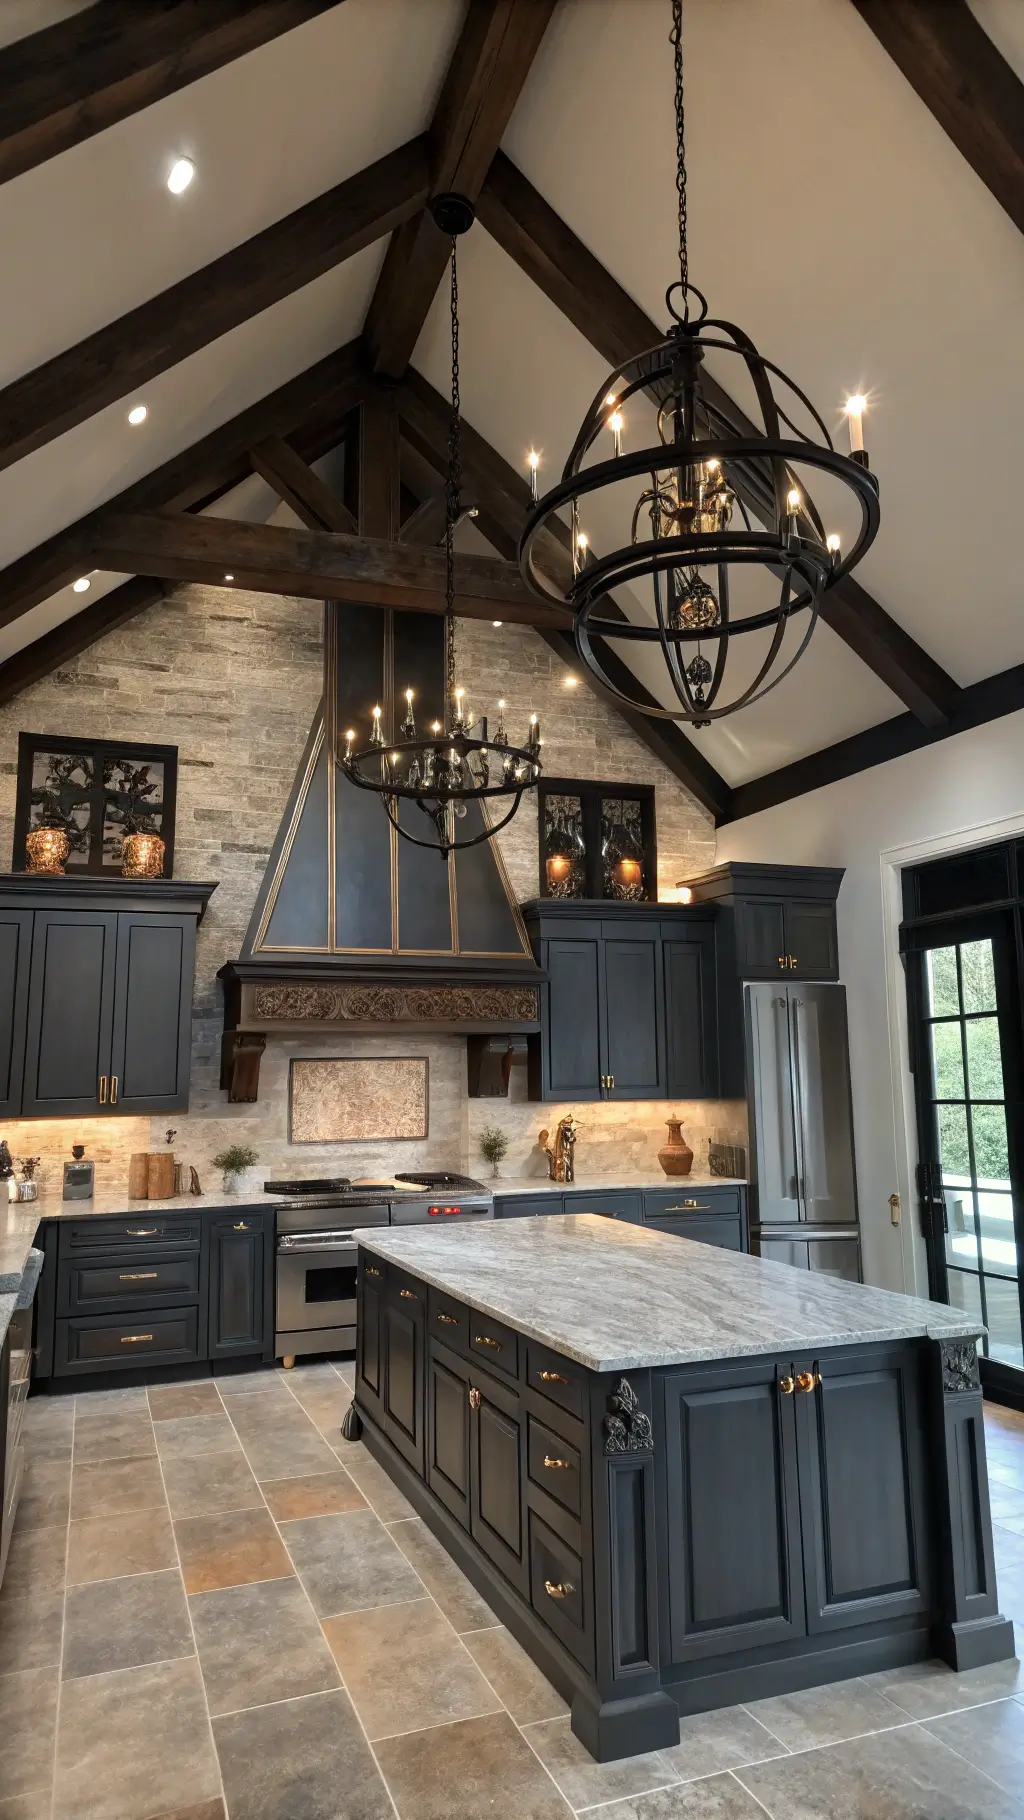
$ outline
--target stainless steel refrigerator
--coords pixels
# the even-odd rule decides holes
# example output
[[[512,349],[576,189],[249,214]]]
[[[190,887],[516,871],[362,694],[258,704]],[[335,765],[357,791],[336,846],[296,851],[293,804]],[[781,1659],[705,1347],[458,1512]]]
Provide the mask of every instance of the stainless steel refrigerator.
[[[854,1156],[845,987],[838,984],[793,983],[789,985],[753,984],[744,987],[746,1055],[753,1169],[751,1246],[760,1256],[852,1280],[861,1280],[861,1262]]]

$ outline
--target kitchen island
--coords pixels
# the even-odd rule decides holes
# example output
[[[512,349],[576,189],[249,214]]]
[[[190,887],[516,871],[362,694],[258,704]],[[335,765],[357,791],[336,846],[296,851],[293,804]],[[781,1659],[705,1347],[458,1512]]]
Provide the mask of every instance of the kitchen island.
[[[1013,1656],[1013,1626],[997,1612],[975,1325],[955,1310],[597,1217],[566,1215],[468,1226],[360,1232],[356,1390],[345,1432],[358,1433],[503,1621],[571,1704],[573,1731],[600,1761],[676,1743],[680,1716],[937,1656],[959,1670]]]

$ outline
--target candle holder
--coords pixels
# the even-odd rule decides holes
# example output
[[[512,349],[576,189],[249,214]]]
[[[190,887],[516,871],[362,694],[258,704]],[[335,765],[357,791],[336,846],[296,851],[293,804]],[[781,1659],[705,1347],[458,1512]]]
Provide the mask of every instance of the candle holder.
[[[122,877],[153,878],[162,876],[165,856],[165,843],[159,835],[151,832],[134,831],[125,835],[122,844]]]
[[[30,873],[41,875],[63,875],[70,848],[70,839],[65,829],[56,827],[40,827],[32,830],[27,834],[25,842],[28,863],[26,869]]]

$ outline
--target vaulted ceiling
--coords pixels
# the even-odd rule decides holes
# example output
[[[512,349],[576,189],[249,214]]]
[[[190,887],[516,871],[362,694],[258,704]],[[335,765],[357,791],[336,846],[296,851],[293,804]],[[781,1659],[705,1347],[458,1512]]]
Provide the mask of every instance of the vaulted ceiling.
[[[649,318],[661,326],[674,255],[673,142],[667,0],[271,0],[162,0],[125,9],[113,0],[9,0],[0,11],[0,235],[6,275],[0,303],[0,700],[55,654],[103,630],[102,599],[113,619],[153,596],[128,576],[183,572],[152,554],[151,526],[82,531],[108,503],[345,531],[345,521],[301,511],[272,454],[253,459],[250,444],[274,431],[330,479],[330,453],[367,374],[402,381],[412,417],[449,384],[444,244],[421,210],[432,188],[482,189],[479,219],[460,249],[462,409],[478,437],[479,528],[504,558],[512,553],[526,448],[539,447],[552,480],[604,373]],[[718,314],[737,322],[806,389],[841,437],[842,402],[852,389],[869,394],[868,443],[882,489],[882,530],[846,599],[837,602],[793,674],[760,703],[704,731],[677,735],[723,816],[770,799],[780,767],[811,779],[859,749],[879,755],[944,734],[1022,685],[1005,674],[1024,664],[1015,431],[1024,414],[1024,20],[1017,0],[686,0],[687,124],[692,271]],[[410,498],[435,484],[425,424],[403,444]],[[235,420],[339,349],[347,353],[249,422]],[[176,156],[193,158],[197,177],[179,197],[164,182]],[[119,13],[134,22],[108,44],[100,27]],[[232,252],[282,223],[243,263]],[[126,421],[136,401],[149,409],[140,427]],[[69,565],[91,585],[75,595]]]

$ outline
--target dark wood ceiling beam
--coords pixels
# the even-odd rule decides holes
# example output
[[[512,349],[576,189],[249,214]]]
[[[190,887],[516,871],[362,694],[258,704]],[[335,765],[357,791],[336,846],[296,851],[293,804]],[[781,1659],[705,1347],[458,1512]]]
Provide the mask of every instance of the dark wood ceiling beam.
[[[456,191],[475,201],[500,142],[557,0],[472,0],[441,92],[429,134],[431,195]],[[451,241],[439,231],[426,211],[405,222],[392,236],[367,317],[365,335],[371,367],[381,376],[400,377],[406,369],[448,261]]]
[[[612,367],[661,341],[662,333],[503,153],[497,153],[479,199],[478,212],[481,223]],[[821,611],[823,619],[925,725],[941,725],[954,714],[959,686],[853,577],[846,577],[824,595]],[[743,435],[755,433],[748,417],[707,371],[702,378],[709,403]],[[746,502],[755,512],[764,513],[755,475],[736,477]]]
[[[319,457],[340,441],[345,417],[358,404],[366,385],[360,343],[353,342],[322,360],[123,491],[104,506],[80,519],[0,571],[0,626],[8,625],[91,567],[96,528],[106,513],[167,509],[198,510],[247,478],[252,470],[250,449],[270,437],[288,435],[295,450],[308,461]]]
[[[0,470],[148,382],[199,349],[304,286],[388,232],[422,206],[429,188],[425,137],[398,149],[59,355],[0,390]]]
[[[308,528],[343,533],[356,531],[356,522],[351,512],[284,438],[272,434],[253,446],[250,455],[253,467]]]
[[[29,686],[70,662],[108,633],[118,628],[164,598],[166,590],[162,581],[138,575],[125,582],[0,663],[0,706],[5,705]]]
[[[97,529],[93,561],[102,568],[156,575],[163,578],[318,599],[350,600],[393,608],[441,614],[445,604],[445,560],[443,551],[421,549],[390,541],[239,522],[185,513],[111,514]],[[459,613],[467,617],[503,618],[533,625],[566,626],[570,616],[549,611],[526,590],[515,564],[488,557],[458,555],[456,562]]]
[[[122,0],[94,0],[93,4],[64,21],[13,42],[0,51],[0,183],[17,176],[323,12],[338,0],[160,0],[160,4],[136,4]]]
[[[852,0],[859,13],[978,176],[1023,233],[1024,229],[1024,85],[980,24],[966,0]]]
[[[581,664],[569,626],[537,628],[556,655],[579,672],[592,691],[611,705],[636,735],[702,805],[716,816],[726,811],[731,797],[730,785],[677,726],[622,707]],[[530,507],[529,485],[464,418],[462,422],[462,464],[466,485],[478,503],[477,527],[499,553],[511,561],[516,556],[519,538]],[[445,473],[449,408],[444,399],[412,369],[400,390],[399,405],[404,440],[438,473]],[[611,681],[621,687],[628,683],[637,699],[656,705],[608,643],[597,640],[600,654]],[[538,559],[563,583],[572,560],[567,528],[563,543],[553,537],[546,539]],[[603,611],[618,612],[613,600],[602,602]]]

